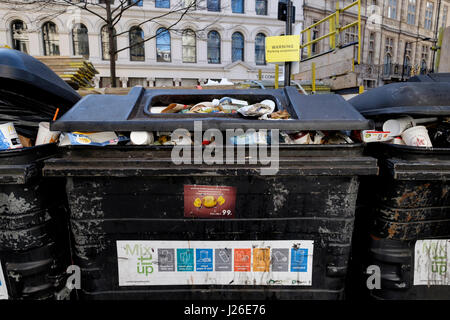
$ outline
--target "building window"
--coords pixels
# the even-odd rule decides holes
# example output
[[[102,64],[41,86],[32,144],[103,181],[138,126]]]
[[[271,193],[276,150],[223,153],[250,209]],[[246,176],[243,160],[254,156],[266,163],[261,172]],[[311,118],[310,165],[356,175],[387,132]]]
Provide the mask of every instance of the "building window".
[[[396,19],[397,17],[397,0],[389,0],[388,5],[388,17],[392,19]]]
[[[232,36],[232,62],[239,61],[239,60],[244,61],[244,39],[243,35],[239,32],[235,32]]]
[[[209,11],[220,12],[220,0],[208,0],[207,3],[207,10]]]
[[[232,12],[235,13],[244,13],[244,0],[232,0],[231,2],[232,8]]]
[[[443,17],[442,24],[442,28],[446,28],[447,26],[448,9],[448,7],[446,6],[444,6],[443,11]]]
[[[146,78],[130,77],[128,79],[128,83],[129,87],[140,86],[147,87],[147,80]]]
[[[128,5],[133,5],[142,7],[143,5],[143,0],[128,0]]]
[[[46,22],[42,27],[43,40],[44,48],[44,55],[49,56],[59,55],[60,54],[59,49],[59,37],[56,29],[56,25],[52,22]]]
[[[255,44],[255,61],[256,65],[264,65],[266,64],[265,55],[265,40],[266,36],[264,34],[260,33],[256,35]]]
[[[424,28],[428,30],[430,30],[432,29],[432,25],[433,13],[434,5],[432,2],[428,2],[428,0],[426,4],[425,19]]]
[[[425,74],[426,73],[428,58],[429,47],[427,46],[422,46],[422,50],[421,59],[422,60],[421,65],[421,74]]]
[[[156,0],[155,3],[155,7],[160,8],[170,8],[170,0]]]
[[[109,34],[107,25],[106,25],[102,27],[101,32],[102,53],[102,59],[105,60],[110,60],[110,54],[109,52],[110,48],[109,41]],[[117,38],[115,37],[116,33],[115,29],[113,29],[114,39],[114,46],[116,50],[117,48]],[[117,60],[117,53],[115,56],[115,60]]]
[[[196,8],[196,0],[184,0],[184,6],[185,8],[189,8],[189,10],[195,10]]]
[[[424,60],[421,61],[421,65],[420,74],[422,75],[427,73],[427,62]]]
[[[354,43],[358,41],[357,26],[353,26],[353,27],[346,29],[345,33],[345,37],[344,44],[349,44]]]
[[[157,58],[157,62],[171,62],[171,41],[170,34],[168,30],[164,28],[159,28],[157,31],[156,42]]]
[[[408,0],[408,8],[407,19],[407,23],[411,25],[415,25],[415,21],[416,5],[416,0]]]
[[[386,55],[385,53],[384,64],[384,74],[386,75],[390,75],[391,71],[391,56],[388,52]]]
[[[144,38],[144,33],[142,29],[138,27],[132,27],[129,32],[130,57],[131,62],[132,61],[145,61],[145,50],[144,45],[145,47]]]
[[[72,30],[73,55],[78,56],[82,56],[86,58],[90,57],[89,56],[89,46],[88,31],[87,27],[83,24],[76,24]]]
[[[195,63],[196,61],[196,36],[195,32],[189,29],[183,31],[182,40],[182,61],[186,63]]]
[[[14,20],[11,24],[11,29],[12,45],[13,49],[21,51],[25,53],[28,53],[28,39],[27,28],[26,24],[22,21],[20,20]]]
[[[373,65],[374,64],[374,60],[375,42],[375,35],[374,33],[370,33],[369,42],[368,59],[368,63]]]
[[[393,50],[393,39],[388,37],[386,39],[385,47],[384,66],[384,74],[386,75],[390,75],[391,71],[392,56]]]
[[[319,32],[320,34],[319,27],[320,26],[314,26],[312,30],[312,39],[310,40],[314,40],[318,38],[319,38]],[[318,42],[314,42],[311,47],[312,55],[318,54],[319,52],[319,44]],[[313,23],[314,24],[318,22],[316,19]]]
[[[220,53],[221,49],[221,41],[219,33],[216,31],[212,31],[208,33],[207,48],[207,53],[208,63],[213,64],[220,64],[221,62],[221,57]]]
[[[256,0],[255,7],[257,16],[258,15],[267,15],[267,0]]]

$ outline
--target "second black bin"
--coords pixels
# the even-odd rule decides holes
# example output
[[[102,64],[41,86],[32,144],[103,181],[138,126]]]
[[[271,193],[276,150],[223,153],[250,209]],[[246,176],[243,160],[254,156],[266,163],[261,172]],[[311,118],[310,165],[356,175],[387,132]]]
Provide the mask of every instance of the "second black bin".
[[[366,154],[377,158],[380,169],[380,176],[365,179],[361,182],[354,239],[352,279],[359,279],[359,292],[354,297],[362,296],[361,292],[365,292],[378,299],[401,300],[450,299],[450,262],[448,258],[450,254],[450,181],[450,148],[427,148],[385,143],[376,143],[367,145]],[[364,115],[385,120],[398,118],[404,115],[411,115],[416,118],[437,117],[441,120],[450,115],[450,82],[412,82],[410,83],[397,83],[374,89],[349,101]],[[379,267],[381,279],[380,288],[372,288],[369,292],[366,282],[369,276],[364,272],[371,266]]]

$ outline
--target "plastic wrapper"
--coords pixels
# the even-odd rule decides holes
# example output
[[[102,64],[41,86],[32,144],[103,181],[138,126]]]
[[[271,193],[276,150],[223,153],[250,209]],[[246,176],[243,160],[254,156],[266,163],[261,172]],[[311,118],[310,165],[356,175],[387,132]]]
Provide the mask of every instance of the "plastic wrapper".
[[[62,132],[59,141],[59,146],[74,145],[85,145],[99,146],[116,145],[120,142],[124,142],[129,141],[129,138],[123,135],[118,135],[114,132],[95,132],[91,133],[75,132]]]

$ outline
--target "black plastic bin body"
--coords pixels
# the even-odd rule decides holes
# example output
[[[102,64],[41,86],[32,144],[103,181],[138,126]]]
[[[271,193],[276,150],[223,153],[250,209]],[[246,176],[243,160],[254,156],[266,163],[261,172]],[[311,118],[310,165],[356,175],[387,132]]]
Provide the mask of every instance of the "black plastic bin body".
[[[362,156],[363,145],[321,146],[280,146],[280,168],[278,174],[272,176],[260,175],[258,167],[240,166],[175,166],[170,159],[170,147],[140,147],[130,146],[105,148],[65,147],[63,156],[46,161],[44,174],[48,176],[67,177],[67,192],[70,208],[76,260],[81,269],[83,298],[89,299],[342,299],[352,234],[359,175],[377,174],[375,159]],[[251,241],[298,240],[313,241],[312,285],[281,286],[268,282],[244,285],[182,285],[186,280],[178,285],[142,286],[119,286],[117,240],[190,241],[214,241],[226,243],[237,241]],[[207,219],[183,216],[185,185],[226,186],[236,188],[236,201],[234,217],[230,219],[219,218]],[[272,273],[259,272],[264,279],[270,279]]]
[[[56,154],[57,148],[55,144],[49,144],[28,148],[0,151],[0,259],[6,286],[9,298],[14,300],[31,299],[35,300],[46,299],[55,299],[55,294],[65,286],[65,271],[69,263],[69,252],[67,214],[67,207],[64,190],[64,180],[51,178],[47,179],[42,178],[42,162],[47,158]]]
[[[448,255],[441,248],[429,250],[431,243],[442,240],[439,246],[450,244],[450,197],[448,193],[450,189],[450,150],[445,148],[425,148],[379,143],[368,145],[367,154],[377,157],[380,168],[380,175],[376,177],[369,177],[362,180],[360,190],[359,207],[356,220],[357,235],[354,240],[355,248],[355,255],[359,255],[360,268],[356,267],[355,272],[362,274],[369,265],[379,266],[381,273],[381,289],[370,290],[370,295],[375,298],[395,300],[450,299],[450,286],[434,276],[446,269],[447,259],[439,259]],[[359,285],[367,291],[365,280],[370,276],[365,274]],[[427,276],[420,275],[418,268],[427,268]]]

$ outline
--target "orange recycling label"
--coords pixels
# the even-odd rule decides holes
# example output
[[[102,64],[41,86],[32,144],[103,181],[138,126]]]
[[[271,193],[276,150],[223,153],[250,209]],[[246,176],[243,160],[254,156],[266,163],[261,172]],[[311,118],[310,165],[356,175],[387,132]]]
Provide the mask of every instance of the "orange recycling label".
[[[234,252],[234,271],[249,272],[251,271],[251,249],[235,249]]]
[[[268,248],[255,248],[253,251],[253,271],[256,272],[269,272],[270,270],[270,249]]]

